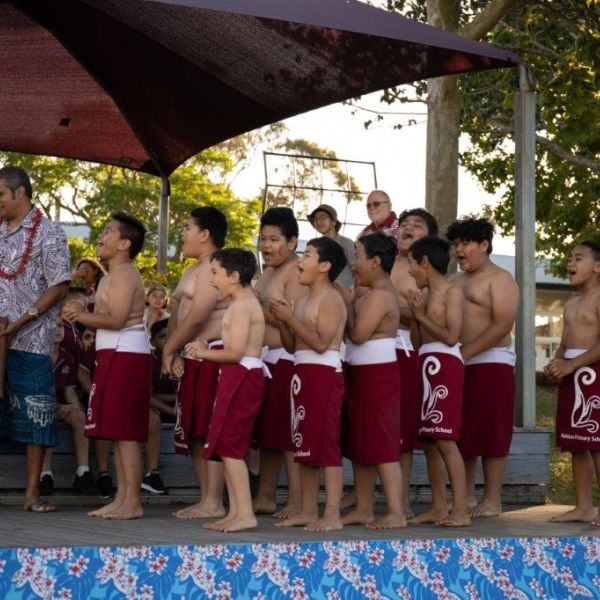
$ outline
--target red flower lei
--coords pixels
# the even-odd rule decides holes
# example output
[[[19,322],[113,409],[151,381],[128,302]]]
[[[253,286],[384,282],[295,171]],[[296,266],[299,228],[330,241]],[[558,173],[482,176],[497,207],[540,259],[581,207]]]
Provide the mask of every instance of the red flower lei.
[[[42,217],[41,211],[35,207],[35,213],[33,217],[33,225],[25,243],[25,249],[19,263],[19,265],[15,271],[10,272],[5,270],[0,267],[0,277],[10,281],[14,280],[24,272],[29,260],[32,250],[34,239],[40,225]]]

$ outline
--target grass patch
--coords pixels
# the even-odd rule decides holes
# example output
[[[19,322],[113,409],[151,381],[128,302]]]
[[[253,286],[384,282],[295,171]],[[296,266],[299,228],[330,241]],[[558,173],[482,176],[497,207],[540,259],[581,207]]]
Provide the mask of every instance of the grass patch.
[[[557,386],[550,386],[538,385],[536,389],[536,424],[540,427],[549,427],[553,429],[550,462],[550,481],[548,495],[549,502],[557,504],[575,505],[575,495],[571,467],[571,453],[562,453],[555,445],[554,435],[557,394]],[[596,480],[594,486],[594,497],[598,498],[599,489]]]

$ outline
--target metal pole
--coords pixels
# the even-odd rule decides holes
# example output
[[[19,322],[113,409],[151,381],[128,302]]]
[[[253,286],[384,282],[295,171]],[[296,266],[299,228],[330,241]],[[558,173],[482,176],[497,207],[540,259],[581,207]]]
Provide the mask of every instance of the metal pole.
[[[515,181],[516,277],[520,292],[520,303],[516,321],[517,389],[516,425],[522,427],[535,427],[536,417],[535,360],[535,134],[535,90],[533,77],[526,65],[519,65],[519,91],[515,96]]]
[[[168,239],[169,214],[170,186],[170,182],[168,176],[162,172],[161,177],[161,190],[159,204],[159,226],[158,230],[157,265],[157,270],[162,273],[166,272],[167,261]]]

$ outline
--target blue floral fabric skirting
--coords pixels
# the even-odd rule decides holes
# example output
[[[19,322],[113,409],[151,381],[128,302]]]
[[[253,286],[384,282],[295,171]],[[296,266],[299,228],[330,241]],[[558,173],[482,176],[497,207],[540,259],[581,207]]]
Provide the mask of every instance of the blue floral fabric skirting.
[[[468,600],[591,599],[600,597],[600,538],[589,537],[445,539],[303,543],[77,548],[0,548],[0,599],[81,599],[96,598],[148,600],[177,599],[294,600]]]
[[[21,351],[9,350],[6,363],[6,397],[0,409],[0,436],[23,443],[49,447],[57,445],[57,424],[56,401],[52,362],[50,356]]]

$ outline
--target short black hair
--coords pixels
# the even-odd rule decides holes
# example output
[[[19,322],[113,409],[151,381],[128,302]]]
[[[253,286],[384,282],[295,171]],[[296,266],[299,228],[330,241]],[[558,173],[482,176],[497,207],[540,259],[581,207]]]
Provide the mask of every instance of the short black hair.
[[[152,324],[151,328],[150,329],[150,337],[153,338],[162,330],[167,328],[168,327],[169,319],[167,318],[165,319],[159,320]]]
[[[253,253],[247,250],[241,249],[228,248],[219,250],[213,253],[211,260],[217,261],[229,276],[234,272],[238,272],[240,284],[245,287],[249,286],[256,272],[257,266],[257,262]]]
[[[600,261],[600,245],[598,242],[591,240],[584,240],[575,245],[577,246],[583,246],[588,248],[591,250],[593,258],[596,262]]]
[[[428,257],[429,262],[436,271],[443,275],[447,275],[448,266],[450,259],[450,243],[443,239],[433,235],[429,235],[413,242],[410,247],[409,252],[417,263],[420,263],[424,256]]]
[[[129,256],[132,260],[137,256],[143,247],[146,230],[142,222],[136,218],[122,211],[120,211],[111,215],[111,218],[119,223],[120,238],[130,241]]]
[[[32,187],[30,179],[27,173],[23,168],[15,166],[7,165],[7,166],[0,168],[0,179],[5,181],[7,187],[11,190],[14,195],[18,187],[23,186],[26,195],[30,200],[32,197]]]
[[[331,282],[335,281],[347,264],[347,259],[341,245],[334,240],[323,235],[322,237],[314,238],[308,241],[306,246],[314,247],[317,253],[319,263],[329,262],[331,267],[327,274]]]
[[[274,207],[268,209],[262,216],[260,222],[260,231],[266,226],[274,226],[279,227],[284,237],[289,241],[294,237],[299,238],[299,229],[297,221],[292,210],[287,207]]]
[[[395,239],[381,232],[371,234],[360,237],[357,243],[361,243],[364,247],[368,258],[380,257],[381,262],[381,266],[384,271],[389,274],[391,272],[397,251],[397,247]]]
[[[65,295],[64,300],[65,301],[70,298],[78,296],[82,296],[87,303],[87,296],[86,291],[84,288],[74,285],[70,285]]]
[[[486,241],[488,242],[488,254],[492,254],[492,240],[495,233],[495,224],[491,219],[474,215],[467,215],[453,221],[449,226],[447,232],[447,238],[452,242],[455,240],[462,240],[468,242],[473,241],[479,243]]]
[[[193,209],[190,213],[199,229],[209,231],[211,238],[215,246],[220,249],[224,247],[228,229],[227,220],[223,213],[217,209],[211,206],[201,206]]]
[[[424,220],[427,225],[428,235],[437,235],[438,231],[438,224],[436,219],[431,213],[426,210],[422,208],[414,208],[412,209],[405,210],[398,216],[398,223],[399,225],[407,218],[411,216],[415,216],[420,218]]]

